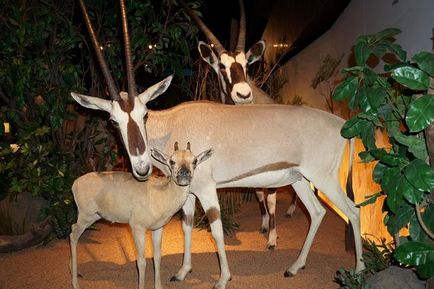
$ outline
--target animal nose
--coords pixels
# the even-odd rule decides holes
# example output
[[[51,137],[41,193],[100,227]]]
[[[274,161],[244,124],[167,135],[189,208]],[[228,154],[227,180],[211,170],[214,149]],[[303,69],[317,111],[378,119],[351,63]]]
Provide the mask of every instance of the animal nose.
[[[240,93],[241,92],[237,92],[237,96],[244,99],[250,98],[251,94],[251,92],[249,92],[246,94],[245,95]]]
[[[148,176],[152,171],[152,167],[148,164],[142,161],[136,166],[135,172],[140,176]]]
[[[181,169],[179,172],[179,176],[182,177],[187,178],[185,177],[190,177],[190,171],[187,169]]]

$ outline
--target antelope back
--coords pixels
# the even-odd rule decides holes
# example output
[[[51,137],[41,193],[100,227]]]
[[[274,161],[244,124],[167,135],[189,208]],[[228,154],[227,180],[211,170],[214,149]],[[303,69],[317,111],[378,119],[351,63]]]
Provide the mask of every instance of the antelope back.
[[[167,90],[173,77],[171,75],[162,81],[150,87],[140,94],[137,93],[131,56],[126,10],[124,0],[120,1],[125,52],[125,56],[128,84],[128,92],[119,92],[111,75],[107,64],[105,60],[85,6],[84,0],[80,0],[80,4],[83,14],[83,18],[89,32],[92,44],[99,63],[107,84],[111,100],[103,99],[71,92],[72,97],[81,105],[87,108],[106,111],[110,114],[110,121],[117,127],[131,163],[133,175],[140,180],[145,180],[151,175],[152,169],[150,151],[148,144],[145,120],[148,111],[146,104]]]

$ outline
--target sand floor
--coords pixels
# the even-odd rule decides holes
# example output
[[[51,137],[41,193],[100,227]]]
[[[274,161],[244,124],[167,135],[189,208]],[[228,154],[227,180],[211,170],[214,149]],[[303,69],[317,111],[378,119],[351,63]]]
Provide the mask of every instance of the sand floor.
[[[306,268],[291,278],[283,278],[283,272],[296,258],[301,248],[308,230],[309,220],[302,207],[298,207],[294,216],[290,219],[284,216],[291,198],[291,194],[281,193],[278,197],[277,209],[278,247],[273,252],[265,249],[267,241],[266,237],[258,231],[260,224],[259,208],[255,201],[244,204],[237,216],[237,221],[240,225],[238,232],[232,236],[225,236],[226,250],[233,279],[227,285],[227,289],[268,288],[285,288],[298,289],[304,288],[327,289],[340,287],[334,282],[335,272],[340,268],[348,269],[354,266],[354,254],[344,250],[344,222],[332,212],[328,211],[318,232],[307,261]],[[82,289],[130,289],[137,288],[137,275],[134,246],[128,226],[98,222],[95,230],[87,230],[81,238],[78,247],[78,270],[83,277],[78,279]],[[67,240],[54,240],[45,247],[39,246],[8,254],[0,254],[0,289],[56,289],[71,288],[69,265],[69,244]],[[218,260],[215,247],[210,233],[205,230],[193,230],[192,252],[193,272],[182,282],[169,282],[170,277],[177,271],[182,261],[183,235],[179,218],[176,217],[166,226],[163,233],[161,275],[164,288],[211,289],[219,276]],[[146,288],[153,288],[153,273],[151,239],[148,231],[146,241],[147,253]]]

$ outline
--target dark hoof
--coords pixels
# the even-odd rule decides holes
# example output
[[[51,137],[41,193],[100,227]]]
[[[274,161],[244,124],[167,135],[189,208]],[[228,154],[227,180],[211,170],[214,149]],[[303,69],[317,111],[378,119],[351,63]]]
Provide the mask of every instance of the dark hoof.
[[[264,234],[268,232],[268,230],[264,228],[261,228],[260,231],[260,233]]]
[[[171,282],[177,282],[181,281],[178,277],[174,276],[173,275],[170,279]]]
[[[274,245],[270,245],[266,247],[268,248],[266,249],[273,251],[275,250],[276,246]]]
[[[77,273],[78,278],[84,278],[84,276],[80,273],[78,271],[78,275]]]
[[[229,277],[228,281],[232,281],[232,276],[230,276],[230,279]]]
[[[290,218],[294,215],[292,214],[285,214],[286,219],[287,218]]]
[[[288,271],[287,270],[284,274],[285,279],[286,278],[289,278],[295,276],[295,275]]]
[[[302,270],[306,269],[305,268],[305,266],[301,267]]]

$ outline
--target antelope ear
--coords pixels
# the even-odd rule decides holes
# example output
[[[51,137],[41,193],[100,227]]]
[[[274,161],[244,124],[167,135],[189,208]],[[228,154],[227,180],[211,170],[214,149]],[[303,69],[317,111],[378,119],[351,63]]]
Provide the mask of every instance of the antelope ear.
[[[261,58],[265,50],[266,45],[264,40],[260,40],[252,46],[246,54],[246,57],[249,65],[255,62]]]
[[[167,166],[169,166],[168,163],[169,157],[165,154],[157,149],[153,148],[152,150],[151,148],[151,155],[154,159],[163,164]]]
[[[210,158],[213,154],[214,153],[214,149],[212,148],[201,153],[197,156],[196,157],[196,161],[195,159],[196,166]]]
[[[154,99],[166,91],[170,84],[173,78],[173,75],[171,75],[166,78],[158,83],[150,87],[140,94],[139,93],[138,97],[143,104],[145,104]]]
[[[96,110],[102,110],[110,113],[112,109],[112,101],[103,99],[96,97],[88,96],[72,92],[71,91],[71,95],[74,99],[76,101],[81,105],[84,107]]]
[[[218,72],[218,58],[211,47],[211,46],[202,41],[199,41],[198,45],[198,49],[201,56],[203,60],[207,62],[210,66],[212,66],[215,71]]]

